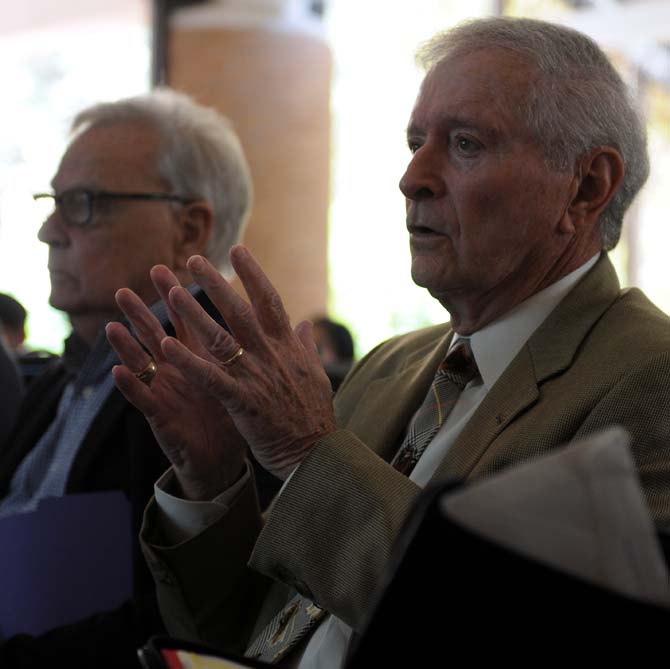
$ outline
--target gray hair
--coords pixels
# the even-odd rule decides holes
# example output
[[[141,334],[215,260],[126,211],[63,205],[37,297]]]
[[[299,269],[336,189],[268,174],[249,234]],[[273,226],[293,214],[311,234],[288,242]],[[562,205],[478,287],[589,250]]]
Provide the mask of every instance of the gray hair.
[[[185,95],[162,87],[150,93],[113,102],[100,103],[81,111],[72,122],[71,131],[75,136],[97,125],[131,122],[145,122],[156,128],[161,138],[161,146],[157,168],[160,176],[166,179],[175,193],[184,197],[205,200],[212,206],[214,217],[213,232],[204,253],[213,264],[226,272],[230,271],[228,253],[231,247],[240,240],[251,207],[252,186],[249,168],[239,141],[229,120],[213,109],[201,106]]]
[[[622,155],[626,172],[620,187],[600,217],[602,245],[605,250],[613,249],[620,237],[624,213],[645,182],[650,171],[646,143],[646,128],[636,110],[631,93],[604,53],[592,39],[572,29],[536,20],[522,18],[496,17],[468,21],[435,36],[420,47],[417,53],[417,63],[428,71],[448,56],[466,54],[477,50],[496,48],[508,50],[522,57],[539,75],[530,82],[529,94],[523,109],[529,128],[551,167],[563,171],[573,169],[580,158],[596,147],[607,146],[614,148]]]

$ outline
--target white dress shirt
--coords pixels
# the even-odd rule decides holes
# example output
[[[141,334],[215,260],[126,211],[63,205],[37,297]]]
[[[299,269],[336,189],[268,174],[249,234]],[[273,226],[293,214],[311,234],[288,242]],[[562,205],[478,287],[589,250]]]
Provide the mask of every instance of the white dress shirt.
[[[408,478],[423,488],[428,483],[446,454],[489,391],[533,333],[596,262],[599,253],[579,268],[517,306],[470,336],[472,350],[480,375],[466,386],[444,424],[424,452]],[[170,480],[169,472],[156,483],[155,492],[157,504],[163,512],[169,538],[177,542],[195,535],[224,514],[247,479],[248,473],[234,486],[220,495],[213,502],[190,502],[173,496],[167,492]],[[324,618],[306,646],[301,658],[295,658],[298,669],[339,669],[347,650],[351,629],[332,614]],[[451,347],[460,337],[456,334],[451,343]]]

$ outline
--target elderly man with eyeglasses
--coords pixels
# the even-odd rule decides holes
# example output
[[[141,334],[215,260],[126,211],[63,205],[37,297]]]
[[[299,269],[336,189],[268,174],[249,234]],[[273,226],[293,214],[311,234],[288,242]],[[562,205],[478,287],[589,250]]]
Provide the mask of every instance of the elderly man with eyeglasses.
[[[66,313],[73,327],[62,357],[33,382],[14,431],[0,454],[0,517],[33,510],[42,499],[79,492],[122,490],[131,502],[135,535],[155,481],[168,465],[143,415],[126,401],[114,387],[111,371],[118,360],[104,336],[104,325],[120,316],[114,295],[120,287],[130,286],[158,321],[168,326],[168,313],[159,293],[169,291],[170,283],[154,273],[155,287],[148,271],[155,265],[166,266],[187,286],[193,282],[185,264],[190,255],[202,253],[225,272],[229,267],[228,250],[240,237],[249,212],[252,190],[249,172],[239,141],[225,118],[175,92],[164,90],[135,98],[97,105],[81,112],[73,122],[72,137],[53,180],[53,193],[35,195],[36,199],[53,198],[54,208],[39,230],[38,238],[49,246],[50,305]],[[25,667],[56,660],[59,652],[85,656],[90,666],[133,666],[135,650],[155,628],[158,619],[153,598],[153,585],[135,540],[134,577],[136,593],[152,593],[147,600],[134,599],[124,610],[55,630],[43,638],[13,638],[0,647],[0,665]],[[240,439],[224,416],[214,427],[212,438]],[[268,500],[276,485],[268,476],[258,482],[261,493]],[[204,398],[203,409],[212,409],[213,399]],[[194,290],[201,304],[207,308],[206,298]],[[140,378],[152,375],[147,369]]]

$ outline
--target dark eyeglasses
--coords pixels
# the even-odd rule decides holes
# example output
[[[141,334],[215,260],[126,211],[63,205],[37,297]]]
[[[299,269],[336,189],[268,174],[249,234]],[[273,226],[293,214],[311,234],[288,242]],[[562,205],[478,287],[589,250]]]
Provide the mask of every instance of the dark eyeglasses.
[[[162,193],[115,192],[100,190],[92,190],[81,188],[66,190],[59,194],[47,193],[40,193],[33,195],[34,200],[49,198],[53,199],[65,222],[70,225],[83,227],[90,225],[93,215],[93,207],[96,200],[137,200],[160,201],[172,201],[187,204],[194,200],[173,194]]]

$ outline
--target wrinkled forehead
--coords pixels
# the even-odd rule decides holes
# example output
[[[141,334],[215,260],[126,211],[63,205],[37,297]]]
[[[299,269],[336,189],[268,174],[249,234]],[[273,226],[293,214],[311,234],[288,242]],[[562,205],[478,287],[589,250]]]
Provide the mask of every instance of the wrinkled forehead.
[[[421,85],[412,114],[412,121],[421,122],[421,115],[427,111],[460,116],[473,114],[487,116],[494,124],[496,119],[506,125],[527,127],[529,105],[537,75],[533,67],[518,54],[499,48],[459,51],[451,53],[435,64],[427,73]]]
[[[145,122],[100,123],[84,128],[73,136],[61,160],[53,182],[55,187],[66,187],[59,182],[67,182],[67,187],[71,187],[71,183],[83,186],[96,186],[110,189],[119,187],[134,188],[137,182],[158,176],[158,163],[160,144],[160,137],[156,128]]]
[[[435,62],[426,73],[426,79],[434,75],[442,75],[443,77],[463,75],[477,82],[486,82],[493,87],[500,86],[504,89],[509,86],[523,90],[528,89],[530,83],[536,79],[538,75],[537,67],[529,58],[520,52],[498,46],[485,48],[469,48],[464,45],[449,51],[440,59]]]

